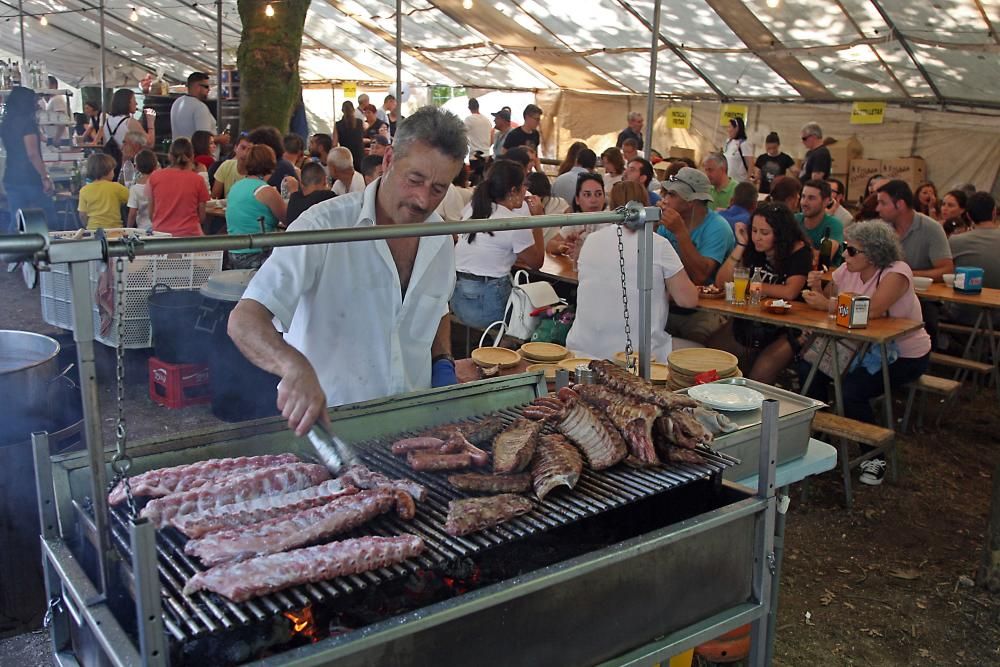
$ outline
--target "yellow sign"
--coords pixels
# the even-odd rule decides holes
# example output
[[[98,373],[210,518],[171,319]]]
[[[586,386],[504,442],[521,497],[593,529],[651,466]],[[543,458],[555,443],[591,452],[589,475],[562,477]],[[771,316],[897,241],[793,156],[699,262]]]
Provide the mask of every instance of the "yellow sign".
[[[852,107],[850,121],[851,124],[883,124],[886,106],[886,102],[853,102]]]
[[[747,105],[731,104],[723,104],[722,107],[720,117],[720,126],[728,126],[731,120],[739,117],[743,118],[744,122],[747,120],[748,110]]]
[[[357,82],[343,82],[343,89],[344,97],[348,99],[356,98],[357,94]]]
[[[692,111],[691,107],[669,107],[666,114],[667,118],[667,125],[668,129],[689,129],[691,125]]]

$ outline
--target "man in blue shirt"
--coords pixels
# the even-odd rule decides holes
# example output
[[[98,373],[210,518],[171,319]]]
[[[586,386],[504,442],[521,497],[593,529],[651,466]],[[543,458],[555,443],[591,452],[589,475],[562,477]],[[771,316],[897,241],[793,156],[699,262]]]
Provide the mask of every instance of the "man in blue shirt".
[[[628,161],[625,171],[622,178],[623,181],[633,181],[639,183],[642,187],[648,191],[650,205],[658,205],[660,199],[660,195],[650,189],[650,185],[654,177],[653,165],[647,160],[638,156]]]
[[[661,185],[663,196],[659,204],[662,213],[660,233],[669,240],[677,252],[688,275],[696,285],[707,285],[713,282],[718,269],[736,245],[735,236],[728,222],[716,212],[709,209],[708,204],[712,199],[710,182],[703,172],[685,166]],[[675,307],[671,309],[667,330],[673,335],[703,344],[722,324],[723,318],[717,315],[700,311],[687,311]]]
[[[752,216],[757,204],[757,191],[753,184],[748,182],[741,182],[735,188],[729,208],[717,212],[726,219],[735,233],[738,225],[743,225],[749,235]]]

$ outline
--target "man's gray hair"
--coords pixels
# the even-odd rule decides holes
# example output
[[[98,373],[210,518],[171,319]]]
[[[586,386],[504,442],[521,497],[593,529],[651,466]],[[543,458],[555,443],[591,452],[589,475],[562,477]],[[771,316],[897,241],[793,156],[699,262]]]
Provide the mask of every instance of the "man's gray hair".
[[[811,122],[804,125],[801,131],[803,135],[810,136],[814,136],[821,139],[823,138],[823,132],[821,126],[815,122]]]
[[[722,168],[728,170],[728,163],[725,157],[721,153],[715,152],[710,153],[703,159],[702,164],[710,163]]]
[[[145,146],[147,138],[147,133],[133,130],[126,133],[124,137],[124,142],[131,142],[141,147]]]
[[[404,157],[416,142],[420,142],[426,144],[453,159],[463,161],[468,151],[468,143],[466,129],[463,121],[458,116],[441,108],[432,106],[424,106],[400,122],[392,144],[394,158]]]
[[[903,253],[898,236],[892,226],[880,220],[871,220],[856,223],[845,229],[845,239],[862,251],[870,262],[879,269],[884,269],[903,258]]]
[[[638,111],[633,111],[628,114],[627,119],[628,122],[632,122],[633,120],[642,119],[642,113]]]
[[[332,149],[329,153],[327,159],[327,165],[337,170],[353,169],[354,162],[352,153],[347,147],[339,146]]]

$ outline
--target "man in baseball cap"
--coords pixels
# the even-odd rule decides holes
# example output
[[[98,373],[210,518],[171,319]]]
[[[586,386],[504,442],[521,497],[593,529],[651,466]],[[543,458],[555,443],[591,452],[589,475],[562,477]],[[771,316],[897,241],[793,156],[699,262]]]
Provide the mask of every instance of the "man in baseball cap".
[[[497,112],[490,113],[494,118],[494,126],[492,150],[492,155],[494,159],[499,159],[503,152],[504,143],[511,130],[511,110],[509,106],[504,106]]]
[[[660,233],[669,240],[677,252],[688,275],[696,285],[712,284],[718,269],[732,251],[736,243],[732,229],[726,220],[707,205],[712,200],[710,183],[705,173],[690,167],[684,167],[661,184],[662,198],[658,204],[662,212]],[[672,308],[667,330],[673,335],[703,344],[722,325],[722,317],[709,313]]]

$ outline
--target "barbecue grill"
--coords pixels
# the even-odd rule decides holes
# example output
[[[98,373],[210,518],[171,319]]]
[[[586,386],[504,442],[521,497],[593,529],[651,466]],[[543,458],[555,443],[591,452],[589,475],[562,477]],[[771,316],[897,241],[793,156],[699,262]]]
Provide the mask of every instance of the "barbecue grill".
[[[113,651],[112,661],[141,657],[130,641],[116,645],[112,638],[141,634],[147,606],[159,607],[160,656],[175,664],[239,661],[263,656],[274,646],[296,645],[292,618],[302,609],[322,609],[333,615],[370,603],[371,598],[411,586],[428,573],[454,580],[461,569],[502,570],[504,578],[467,592],[447,591],[447,596],[331,637],[263,658],[259,664],[337,665],[516,664],[592,664],[638,650],[658,655],[761,615],[765,609],[760,592],[766,570],[765,546],[770,502],[721,481],[723,471],[738,461],[706,450],[703,463],[634,469],[622,466],[602,472],[586,471],[574,491],[552,493],[529,514],[465,537],[448,536],[441,528],[449,500],[464,496],[433,473],[415,473],[388,450],[396,437],[440,424],[498,412],[508,423],[518,416],[519,408],[547,390],[541,374],[531,374],[484,381],[360,404],[332,412],[336,432],[355,445],[367,466],[394,476],[407,476],[427,486],[429,493],[412,522],[385,515],[354,532],[358,534],[420,534],[428,546],[424,554],[397,566],[280,591],[237,604],[205,591],[187,598],[179,591],[200,567],[183,553],[183,537],[171,530],[155,532],[147,525],[148,554],[142,555],[125,508],[111,511],[112,541],[122,557],[119,595],[108,602],[101,626],[86,622],[96,610],[87,602],[87,563],[94,561],[87,453],[58,456],[40,465],[43,510],[47,507],[45,558],[61,575],[53,596],[61,599],[60,622],[76,656]],[[294,452],[309,456],[309,445],[288,432],[282,419],[266,420],[150,442],[133,449],[135,472],[218,456]],[[554,543],[557,554],[521,565],[516,560],[533,551],[547,551]],[[41,460],[44,437],[35,442]]]

